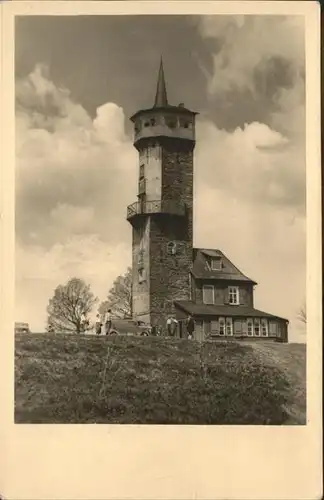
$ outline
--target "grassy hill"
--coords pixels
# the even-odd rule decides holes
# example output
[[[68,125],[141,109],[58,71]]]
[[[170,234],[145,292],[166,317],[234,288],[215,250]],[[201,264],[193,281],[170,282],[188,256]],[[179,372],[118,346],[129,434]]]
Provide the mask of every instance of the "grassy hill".
[[[15,421],[29,423],[116,423],[195,424],[305,424],[306,390],[305,378],[306,346],[297,344],[286,345],[269,343],[256,344],[213,342],[201,344],[193,341],[158,338],[113,337],[36,334],[16,335],[15,356]]]

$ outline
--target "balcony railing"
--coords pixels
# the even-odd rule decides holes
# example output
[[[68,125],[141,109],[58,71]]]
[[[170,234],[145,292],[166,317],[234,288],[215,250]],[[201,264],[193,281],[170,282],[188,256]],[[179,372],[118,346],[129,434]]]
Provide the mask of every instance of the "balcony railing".
[[[166,200],[157,200],[151,201],[141,202],[137,201],[127,207],[127,218],[128,220],[136,216],[152,214],[156,213],[173,215],[184,216],[185,214],[185,205],[184,203]]]

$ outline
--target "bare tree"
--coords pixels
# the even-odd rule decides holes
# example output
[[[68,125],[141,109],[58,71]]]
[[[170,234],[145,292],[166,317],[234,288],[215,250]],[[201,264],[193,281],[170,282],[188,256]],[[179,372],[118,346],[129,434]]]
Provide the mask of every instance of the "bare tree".
[[[300,321],[305,324],[307,324],[307,319],[306,304],[304,304],[300,309],[297,316],[299,320]]]
[[[127,318],[131,317],[132,313],[132,269],[128,268],[125,274],[117,277],[113,284],[113,285],[108,294],[107,300],[102,303],[99,308],[100,313],[105,313],[109,308],[111,311],[113,316],[120,318]]]
[[[53,297],[49,301],[47,308],[48,316],[48,331],[63,332],[74,332],[79,334],[84,328],[84,324],[87,324],[87,316],[91,311],[98,299],[93,294],[90,289],[90,285],[87,285],[83,280],[76,278],[72,278],[64,285],[60,285],[55,289]]]

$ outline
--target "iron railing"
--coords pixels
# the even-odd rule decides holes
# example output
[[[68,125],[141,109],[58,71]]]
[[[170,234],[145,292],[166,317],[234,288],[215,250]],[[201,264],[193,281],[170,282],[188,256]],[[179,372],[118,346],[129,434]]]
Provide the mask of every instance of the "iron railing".
[[[157,213],[175,215],[181,216],[185,215],[185,204],[182,202],[177,202],[169,200],[156,200],[152,201],[139,201],[135,202],[127,207],[127,220],[135,216]]]

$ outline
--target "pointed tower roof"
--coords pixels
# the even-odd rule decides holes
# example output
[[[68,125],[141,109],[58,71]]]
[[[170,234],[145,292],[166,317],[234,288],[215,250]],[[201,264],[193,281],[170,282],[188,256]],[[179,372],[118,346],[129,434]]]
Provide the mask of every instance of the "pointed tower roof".
[[[166,87],[164,73],[162,56],[161,58],[159,72],[158,77],[156,94],[155,99],[154,107],[164,107],[168,106]]]

